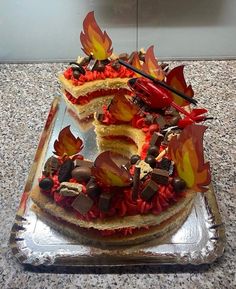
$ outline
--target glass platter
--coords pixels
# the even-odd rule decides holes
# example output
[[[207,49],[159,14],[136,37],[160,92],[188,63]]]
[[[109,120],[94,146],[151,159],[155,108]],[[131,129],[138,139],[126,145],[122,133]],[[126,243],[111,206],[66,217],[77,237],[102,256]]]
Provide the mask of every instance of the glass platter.
[[[61,266],[95,266],[122,265],[126,266],[130,265],[147,264],[196,264],[211,263],[223,253],[225,241],[225,233],[212,185],[209,190],[205,195],[198,193],[191,213],[180,229],[173,235],[163,239],[161,243],[154,240],[138,245],[126,247],[106,248],[106,249],[93,246],[80,244],[78,241],[67,237],[56,231],[39,219],[31,209],[32,202],[28,195],[31,189],[36,185],[45,161],[52,155],[54,142],[57,138],[60,130],[69,125],[71,126],[71,130],[75,136],[79,136],[84,142],[83,155],[88,159],[94,160],[97,154],[96,139],[91,120],[84,122],[79,122],[67,107],[61,97],[56,97],[53,102],[38,146],[33,164],[26,183],[25,188],[10,236],[10,244],[13,253],[20,263],[36,266],[40,265]]]

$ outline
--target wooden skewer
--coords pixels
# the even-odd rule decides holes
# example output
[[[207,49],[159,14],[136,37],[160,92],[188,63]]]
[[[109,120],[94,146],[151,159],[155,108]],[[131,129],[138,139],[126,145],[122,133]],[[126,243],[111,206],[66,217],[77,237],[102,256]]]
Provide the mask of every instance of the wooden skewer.
[[[168,151],[168,148],[165,148],[164,150],[160,152],[158,156],[156,158],[157,161],[160,161],[165,155]]]

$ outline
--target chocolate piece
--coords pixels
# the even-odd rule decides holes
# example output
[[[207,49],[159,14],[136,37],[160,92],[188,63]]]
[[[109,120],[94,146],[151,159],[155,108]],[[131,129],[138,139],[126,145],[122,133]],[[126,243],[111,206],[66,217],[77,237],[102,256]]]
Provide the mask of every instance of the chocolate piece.
[[[163,63],[160,65],[162,69],[164,72],[168,72],[169,68],[169,64],[165,63]]]
[[[86,73],[84,69],[81,65],[82,64],[80,64],[76,62],[70,62],[70,65],[75,65],[77,66],[72,68],[74,73],[74,71],[77,71],[82,74],[85,75],[85,73]]]
[[[147,114],[145,118],[145,124],[149,125],[153,123],[154,121],[154,116],[150,114]]]
[[[66,182],[62,182],[60,185],[59,189],[59,193],[64,196],[75,196],[79,195],[82,191],[83,186],[81,184]]]
[[[59,169],[60,165],[59,161],[56,157],[52,156],[51,156],[46,162],[44,166],[44,171],[46,174],[51,176],[54,173]]]
[[[160,147],[162,140],[163,142],[164,137],[163,135],[157,132],[154,132],[150,141],[150,146],[155,146]]]
[[[98,197],[101,192],[100,188],[93,177],[92,176],[86,186],[86,190],[87,194],[91,197]]]
[[[47,191],[45,190],[49,190],[53,187],[54,183],[52,179],[50,178],[45,178],[41,180],[40,179],[39,186],[41,189]]]
[[[140,160],[136,165],[136,167],[140,167],[141,170],[140,175],[140,179],[142,179],[149,174],[152,170],[152,169],[149,164],[142,160]]]
[[[100,196],[98,205],[100,210],[103,212],[107,212],[109,209],[110,208],[110,204],[112,196],[111,194],[104,193],[103,192]]]
[[[140,167],[135,167],[134,172],[133,180],[132,195],[132,199],[135,200],[138,198],[138,195],[140,183],[140,174],[141,170]]]
[[[149,164],[151,166],[149,167],[155,168],[156,166],[156,161],[155,157],[151,155],[147,155],[145,159],[145,162]]]
[[[173,126],[178,124],[179,120],[181,119],[180,115],[176,116],[178,115],[174,116],[170,119],[168,121],[168,125],[169,125]]]
[[[164,170],[169,171],[171,164],[171,160],[167,159],[169,158],[164,158],[160,161],[159,166],[159,168]]]
[[[177,177],[173,179],[172,183],[174,190],[174,191],[178,193],[183,191],[186,187],[186,182],[182,179]]]
[[[71,173],[72,177],[73,178],[77,180],[79,182],[86,182],[86,184],[89,180],[91,176],[91,168],[84,166],[79,166],[81,167],[77,167],[73,169]]]
[[[87,167],[91,168],[93,166],[93,162],[85,160],[76,159],[75,161],[74,159],[74,163],[75,167],[81,167],[79,166]]]
[[[119,59],[127,61],[129,57],[130,56],[126,53],[122,53],[120,54],[119,55]]]
[[[147,185],[142,191],[140,195],[141,195],[141,198],[147,201],[151,199],[158,191],[159,186],[154,182],[155,181],[150,180]]]
[[[152,146],[154,145],[150,146],[148,150],[148,154],[153,156],[156,157],[159,153],[159,148],[156,146]]]
[[[132,155],[130,159],[130,163],[133,165],[137,163],[140,159],[140,156],[138,155]]]
[[[90,59],[89,57],[83,57],[79,63],[81,66],[87,65],[89,63]]]
[[[134,57],[136,53],[135,51],[131,53],[128,58],[128,63],[132,64]]]
[[[120,69],[121,65],[117,60],[115,61],[113,61],[111,65],[113,69],[115,69],[117,71]]]
[[[88,66],[87,64],[87,69],[91,71],[93,70],[96,65],[97,61],[96,59],[91,59],[89,62]]]
[[[95,71],[103,72],[105,69],[106,64],[101,61],[97,61],[92,70],[97,70]]]
[[[158,169],[154,169],[152,172],[151,176],[151,180],[152,180],[157,183],[159,184],[163,184],[164,185],[168,184],[169,180],[169,174],[166,170]]]
[[[72,160],[71,159],[67,159],[61,166],[58,173],[58,179],[60,183],[66,181],[68,181],[71,177],[71,173],[74,167],[74,164]]]
[[[96,119],[101,122],[103,121],[104,117],[104,113],[102,109],[98,109],[100,110],[96,111]]]
[[[94,202],[93,201],[90,197],[82,193],[80,193],[76,199],[73,202],[71,206],[81,214],[84,215],[88,213],[88,212],[92,207]]]
[[[161,116],[158,116],[156,119],[156,123],[159,125],[160,129],[164,128],[166,124],[166,123],[165,119]]]

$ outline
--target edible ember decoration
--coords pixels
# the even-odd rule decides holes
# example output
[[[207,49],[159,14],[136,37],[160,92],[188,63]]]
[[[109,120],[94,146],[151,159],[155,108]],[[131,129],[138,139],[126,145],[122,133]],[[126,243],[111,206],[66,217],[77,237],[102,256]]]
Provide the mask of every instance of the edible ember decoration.
[[[54,150],[56,151],[53,153],[60,157],[68,156],[72,156],[79,153],[82,149],[83,148],[83,144],[82,140],[78,137],[78,138],[75,137],[70,130],[70,126],[68,126],[61,130],[61,131],[59,134],[58,138],[59,139],[54,142]]]
[[[184,71],[184,65],[182,65],[177,67],[176,67],[169,72],[166,77],[166,83],[173,88],[184,93],[186,95],[192,98],[194,95],[194,93],[191,85],[187,86],[184,76],[183,69]],[[189,104],[189,102],[180,97],[176,94],[172,92],[170,94],[172,98],[175,103],[181,106],[184,106]]]
[[[211,181],[210,176],[210,170],[209,163],[204,163],[203,146],[203,135],[207,127],[193,124],[186,127],[178,137],[176,136],[171,139],[168,150],[171,158],[174,162],[176,166],[179,177],[183,179],[190,191],[201,192],[207,191],[206,185],[207,187]]]
[[[94,167],[92,169],[92,173],[95,177],[97,181],[104,185],[108,187],[113,186],[123,187],[129,185],[131,182],[131,176],[129,172],[124,168],[121,165],[121,163],[125,163],[128,159],[122,155],[121,154],[110,151],[105,151],[100,154],[96,159],[94,163]]]
[[[96,21],[94,16],[94,12],[93,11],[88,13],[84,20],[83,25],[84,32],[81,32],[80,37],[81,43],[83,47],[82,49],[88,56],[92,55],[94,59],[99,60],[104,60],[108,58],[112,53],[113,49],[112,48],[112,42],[110,38],[107,34],[106,31],[102,32]]]
[[[145,61],[143,65],[143,71],[147,73],[159,80],[161,81],[164,80],[165,76],[165,74],[158,62],[154,54],[154,47],[152,44],[147,50],[145,56]]]

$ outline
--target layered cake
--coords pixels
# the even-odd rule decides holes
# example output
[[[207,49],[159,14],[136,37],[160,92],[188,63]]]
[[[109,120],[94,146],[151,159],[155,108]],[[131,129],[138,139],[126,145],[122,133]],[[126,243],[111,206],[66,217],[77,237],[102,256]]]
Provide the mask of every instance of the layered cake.
[[[193,99],[194,94],[191,85],[187,85],[183,73],[183,65],[169,71],[159,64],[151,47],[144,53],[134,53],[132,63],[127,56],[124,63],[121,58],[112,60],[111,42],[106,33],[102,33],[95,21],[93,13],[89,13],[84,22],[84,31],[81,35],[84,51],[88,56],[69,67],[60,77],[67,103],[81,115],[95,114],[94,124],[97,144],[100,151],[95,160],[88,160],[83,153],[84,141],[71,133],[70,126],[63,128],[54,144],[54,150],[50,158],[46,160],[38,184],[32,191],[33,209],[41,218],[64,234],[68,234],[81,242],[103,246],[137,244],[154,238],[159,240],[170,235],[181,226],[191,211],[196,193],[207,191],[210,180],[209,162],[205,164],[203,150],[203,137],[206,127],[197,123],[206,119],[207,110],[200,108],[191,109],[190,103],[197,103]],[[98,49],[90,50],[95,45]],[[90,70],[91,62],[94,68]],[[91,45],[91,40],[96,43]]]

